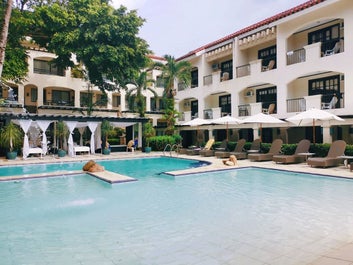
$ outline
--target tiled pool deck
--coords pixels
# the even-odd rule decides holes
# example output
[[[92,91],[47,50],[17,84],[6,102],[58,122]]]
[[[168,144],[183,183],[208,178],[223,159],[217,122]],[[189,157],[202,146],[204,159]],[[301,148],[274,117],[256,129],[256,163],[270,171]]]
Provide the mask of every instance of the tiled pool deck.
[[[0,166],[9,165],[16,165],[49,162],[47,163],[70,161],[103,160],[101,159],[135,158],[142,157],[160,156],[164,153],[154,152],[149,154],[138,152],[131,153],[119,152],[108,155],[94,154],[96,155],[79,155],[75,157],[71,157],[59,158],[51,156],[46,156],[42,158],[32,157],[25,160],[18,158],[16,160],[10,161],[0,157]],[[351,178],[353,179],[353,173],[347,168],[343,166],[328,168],[312,168],[305,163],[288,165],[278,164],[271,161],[265,162],[252,162],[248,160],[238,160],[238,167],[257,167],[291,171],[296,172],[319,174],[338,177]],[[339,243],[336,249],[331,249],[325,253],[318,254],[316,260],[309,265],[353,265],[353,242]],[[197,173],[218,170],[224,170],[234,168],[233,166],[227,166],[223,165],[222,160],[215,157],[206,157],[182,155],[172,155],[176,157],[207,161],[212,164],[203,167],[171,172],[167,172],[173,175],[180,175],[188,173]]]

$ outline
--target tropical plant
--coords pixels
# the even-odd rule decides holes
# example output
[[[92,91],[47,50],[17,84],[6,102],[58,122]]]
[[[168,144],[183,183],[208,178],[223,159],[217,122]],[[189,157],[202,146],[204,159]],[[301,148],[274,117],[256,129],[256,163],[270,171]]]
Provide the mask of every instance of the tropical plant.
[[[111,125],[109,121],[105,120],[104,119],[101,125],[101,131],[102,139],[102,143],[104,143],[102,147],[102,149],[108,149],[109,145],[108,140],[109,136],[114,135],[115,133],[114,127]]]
[[[164,94],[165,99],[166,111],[164,117],[167,123],[167,128],[165,132],[168,135],[172,135],[174,132],[175,120],[178,115],[177,111],[174,108],[175,102],[174,97],[176,94],[176,90],[173,83],[177,80],[185,86],[189,86],[191,82],[191,72],[192,66],[190,62],[186,61],[176,61],[174,57],[170,55],[165,55],[164,57],[168,63],[164,64],[157,62],[154,67],[161,69],[162,73],[162,77],[164,81],[165,85]]]
[[[55,129],[57,140],[58,138],[58,148],[59,150],[63,150],[64,148],[64,139],[67,137],[68,133],[68,129],[64,122],[62,121],[58,121],[56,124],[56,131]]]
[[[155,136],[156,133],[152,123],[150,120],[149,122],[148,122],[144,124],[143,133],[143,137],[145,138],[147,146],[148,148],[150,145],[150,138],[154,136]]]
[[[138,112],[140,117],[145,117],[145,112],[146,108],[145,97],[142,92],[149,91],[154,95],[155,99],[156,97],[157,99],[158,95],[154,89],[150,87],[150,86],[156,81],[151,78],[149,78],[149,76],[148,71],[142,71],[144,72],[140,72],[136,79],[133,80],[126,83],[125,88],[127,90],[126,97],[128,101],[129,108],[130,110]],[[132,87],[127,87],[132,84]]]
[[[1,129],[0,134],[1,138],[0,145],[5,148],[10,152],[13,152],[16,148],[20,147],[23,141],[23,133],[22,129],[11,121],[10,123],[9,123]]]

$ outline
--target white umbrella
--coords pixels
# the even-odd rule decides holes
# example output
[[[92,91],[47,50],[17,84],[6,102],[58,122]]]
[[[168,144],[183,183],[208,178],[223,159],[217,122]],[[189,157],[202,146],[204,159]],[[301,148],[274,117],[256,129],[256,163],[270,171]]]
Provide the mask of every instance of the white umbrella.
[[[227,116],[219,117],[221,118],[213,119],[212,122],[214,124],[226,124],[226,138],[228,142],[228,125],[231,124],[237,124],[242,123],[242,120],[236,118],[228,115]]]
[[[313,108],[306,111],[300,113],[291,117],[286,119],[286,120],[291,122],[299,126],[300,124],[307,123],[312,123],[313,129],[313,142],[315,145],[315,122],[318,120],[324,121],[333,120],[344,121],[343,119],[339,117],[334,114],[324,110]]]
[[[190,127],[196,126],[197,128],[197,142],[201,142],[202,141],[198,139],[201,137],[199,130],[199,126],[202,125],[211,124],[211,121],[209,120],[199,118],[195,118],[195,119],[189,121],[182,124],[180,125],[187,126],[192,126]]]
[[[198,126],[207,124],[211,124],[211,121],[209,120],[199,118],[195,118],[195,119],[189,121],[181,124],[183,126]]]
[[[268,114],[265,114],[260,112],[260,113],[250,116],[242,120],[242,123],[254,123],[259,125],[260,133],[260,140],[262,137],[262,124],[265,123],[274,123],[272,124],[281,123],[285,123],[285,122]]]

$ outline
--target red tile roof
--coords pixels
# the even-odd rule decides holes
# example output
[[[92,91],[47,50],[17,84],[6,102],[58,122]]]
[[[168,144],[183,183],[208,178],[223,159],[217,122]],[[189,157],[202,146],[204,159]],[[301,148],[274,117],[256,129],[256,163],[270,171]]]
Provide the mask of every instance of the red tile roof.
[[[146,56],[150,57],[149,58],[157,60],[165,61],[167,60],[163,57],[154,55],[155,54],[150,54]]]
[[[205,45],[198,48],[178,58],[177,59],[177,60],[181,60],[193,55],[203,50],[211,47],[231,39],[240,35],[251,31],[255,29],[274,22],[283,18],[291,15],[301,11],[318,4],[323,2],[327,0],[310,0],[306,2],[290,9],[265,19],[259,22],[242,29],[233,33],[222,38]]]

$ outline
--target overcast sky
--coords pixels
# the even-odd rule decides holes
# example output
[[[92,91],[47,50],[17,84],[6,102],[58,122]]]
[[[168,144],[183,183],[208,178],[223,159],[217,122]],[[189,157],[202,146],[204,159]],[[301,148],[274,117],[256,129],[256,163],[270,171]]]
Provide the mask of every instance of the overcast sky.
[[[176,0],[112,0],[114,6],[118,7],[122,4],[130,10],[135,8],[140,16],[146,20],[140,31],[140,36],[147,41],[154,54],[158,56],[171,55],[177,58],[204,45],[214,41],[269,17],[298,5],[308,0]]]

